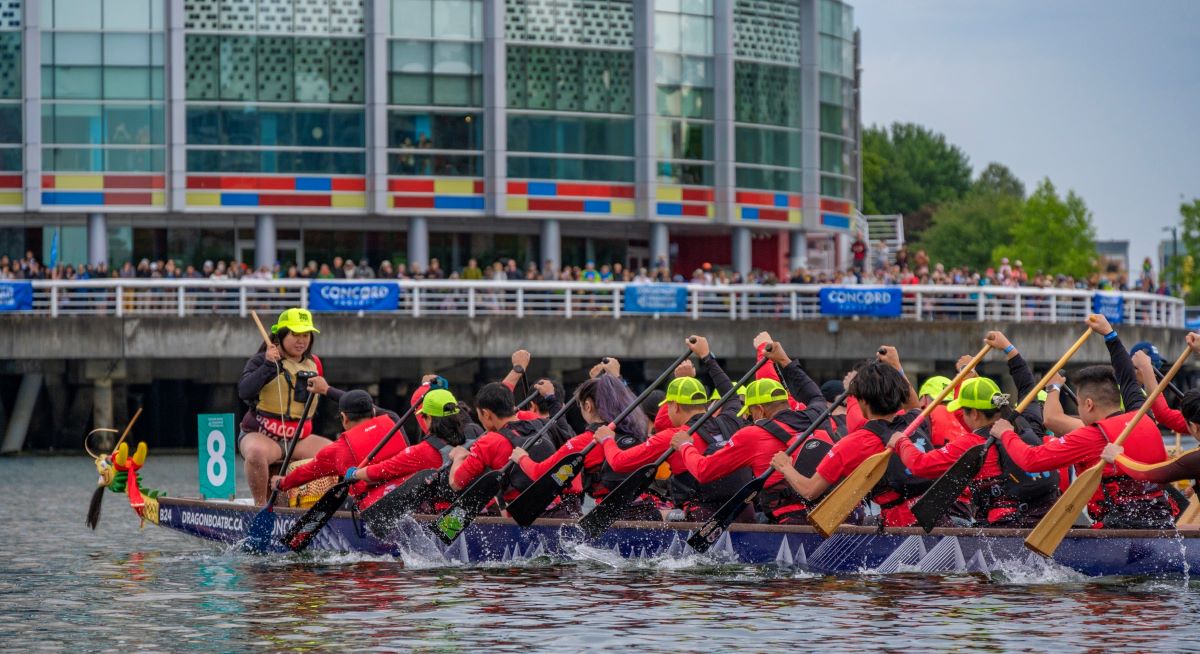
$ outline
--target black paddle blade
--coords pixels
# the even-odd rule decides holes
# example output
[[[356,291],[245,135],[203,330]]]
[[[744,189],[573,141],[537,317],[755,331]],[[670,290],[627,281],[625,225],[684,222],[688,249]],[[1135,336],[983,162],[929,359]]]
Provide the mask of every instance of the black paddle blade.
[[[423,502],[433,496],[437,486],[439,469],[426,469],[413,474],[399,486],[360,512],[361,517],[373,535],[381,540],[389,535],[401,518],[413,511]]]
[[[658,467],[652,463],[639,468],[605,496],[593,509],[579,521],[579,526],[589,539],[602,535],[628,508],[633,502],[637,500],[654,481]]]
[[[329,490],[302,516],[298,519],[281,539],[282,543],[294,552],[302,552],[325,526],[334,514],[341,507],[349,493],[349,483],[344,481],[337,484]]]
[[[94,530],[97,528],[101,512],[102,503],[106,486],[97,486],[91,498],[85,522],[86,526]]]
[[[478,515],[500,490],[502,473],[494,470],[484,474],[462,493],[448,509],[441,514],[437,520],[429,525],[430,531],[447,545],[451,544],[461,532],[471,525]]]
[[[712,517],[702,525],[700,529],[687,540],[687,544],[695,551],[699,553],[704,553],[716,542],[748,504],[752,503],[762,489],[765,483],[765,479],[756,477],[722,505]]]
[[[913,505],[911,509],[919,525],[928,533],[935,527],[938,521],[958,498],[966,487],[982,468],[988,447],[987,442],[970,448],[939,478],[931,485]]]
[[[527,488],[507,506],[508,513],[515,522],[523,527],[531,525],[561,493],[566,486],[582,471],[585,458],[580,451],[566,456],[559,463],[556,468],[543,475]]]

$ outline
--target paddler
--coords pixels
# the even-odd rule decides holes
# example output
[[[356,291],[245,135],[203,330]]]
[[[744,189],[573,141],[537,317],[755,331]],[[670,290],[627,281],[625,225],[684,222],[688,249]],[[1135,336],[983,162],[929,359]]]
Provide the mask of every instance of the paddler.
[[[454,491],[462,491],[488,470],[499,470],[505,466],[513,452],[546,423],[545,419],[522,420],[518,416],[512,391],[504,383],[494,382],[484,386],[475,398],[476,412],[480,423],[486,431],[472,446],[469,452],[455,453],[449,472],[449,484]],[[515,469],[502,493],[506,501],[513,499],[534,480],[519,469]],[[543,379],[533,385],[542,396],[546,406],[557,413],[562,401],[554,395],[554,388],[549,380]],[[532,448],[532,457],[540,462],[554,453],[554,434],[546,433]]]
[[[463,447],[470,422],[466,407],[459,402],[448,389],[438,388],[423,393],[421,404],[417,412],[424,420],[428,430],[423,440],[388,456],[377,456],[374,463],[362,468],[350,468],[345,471],[345,478],[361,481],[372,486],[358,502],[359,509],[364,509],[402,484],[414,474],[422,470],[439,468],[452,460],[461,458],[468,453]]]
[[[966,426],[960,421],[961,413],[948,408],[958,389],[944,397],[942,404],[933,409],[929,416],[931,441],[934,447],[939,447],[952,440],[969,432]],[[936,375],[927,379],[921,384],[918,394],[921,408],[925,408],[945,388],[950,385],[952,380],[944,376]]]
[[[342,395],[338,403],[343,432],[333,443],[323,448],[308,462],[295,468],[286,475],[272,477],[272,483],[277,490],[286,491],[322,477],[333,476],[340,478],[347,475],[348,470],[352,474],[355,468],[399,419],[393,412],[378,409],[367,392],[363,390],[351,390]],[[376,455],[376,460],[382,460],[397,454],[405,447],[403,434],[395,434]],[[359,483],[350,488],[351,495],[361,498],[367,491],[366,485]]]
[[[1030,474],[1018,467],[998,441],[986,454],[983,466],[970,485],[970,509],[956,513],[952,505],[948,518],[973,518],[977,523],[998,527],[1032,527],[1045,515],[1059,495],[1057,471]],[[972,431],[954,430],[942,447],[924,453],[901,433],[894,434],[889,443],[908,469],[918,477],[937,479],[948,470],[970,449],[985,442],[989,437],[992,426],[1001,416],[1001,406],[1008,402],[996,382],[986,377],[976,376],[963,381],[946,414],[961,413],[962,420]],[[1019,397],[1026,397],[1037,385],[1031,370],[1017,349],[1001,331],[991,331],[985,337],[984,342],[1006,356],[1010,373],[1017,387]],[[1044,435],[1040,403],[1032,401],[1022,413],[1022,440],[1031,445],[1041,445]],[[935,433],[941,426],[935,421],[932,426]],[[951,381],[946,379],[946,384],[935,390],[935,395]]]
[[[883,346],[877,360],[860,368],[849,384],[848,391],[855,398],[866,422],[846,436],[837,441],[808,476],[797,470],[791,458],[781,451],[771,459],[771,466],[782,472],[787,483],[796,494],[810,502],[816,501],[870,457],[882,451],[895,432],[903,431],[920,412],[916,391],[902,372],[895,348]],[[931,482],[911,476],[897,458],[893,457],[884,478],[872,493],[871,499],[880,506],[882,526],[893,527],[912,526],[916,521],[910,507]],[[927,424],[917,427],[918,438],[928,443]]]
[[[770,468],[773,456],[778,456],[798,434],[808,429],[825,406],[818,387],[787,354],[780,342],[773,342],[771,351],[765,354],[772,363],[781,366],[784,378],[792,388],[812,388],[806,399],[813,403],[801,411],[793,408],[792,399],[782,383],[772,378],[759,378],[747,385],[741,415],[749,417],[752,423],[743,427],[733,434],[726,445],[705,454],[690,436],[681,430],[671,438],[690,473],[702,487],[748,468],[752,477],[759,475]],[[772,475],[767,481],[759,506],[769,520],[778,523],[804,524],[810,502],[789,492],[780,475]],[[817,429],[798,450],[796,462],[783,454],[790,468],[793,464],[807,470],[816,464],[832,445],[832,440],[825,429]]]
[[[1103,315],[1090,315],[1086,322],[1089,327],[1104,338],[1112,366],[1089,366],[1071,376],[1079,402],[1079,417],[1086,425],[1036,447],[1026,444],[1013,430],[1008,421],[1000,420],[992,426],[992,433],[1001,438],[1004,449],[1023,470],[1034,473],[1053,470],[1073,463],[1078,471],[1095,465],[1106,445],[1118,437],[1144,401],[1145,397],[1140,387],[1129,355],[1115,331]],[[1141,480],[1137,480],[1110,465],[1104,469],[1101,486],[1088,504],[1088,511],[1095,522],[1094,528],[1155,529],[1173,527],[1172,509],[1160,487]],[[1167,457],[1160,430],[1146,415],[1133,429],[1123,445],[1131,459],[1151,464],[1163,462]]]
[[[595,430],[594,438],[603,447],[605,459],[609,467],[618,474],[628,474],[657,459],[667,450],[675,433],[681,428],[690,428],[705,412],[710,400],[734,391],[732,381],[719,365],[706,339],[700,336],[692,336],[684,341],[699,359],[699,373],[713,380],[716,389],[711,396],[691,365],[681,364],[676,370],[676,377],[670,382],[660,406],[672,426],[658,431],[642,444],[624,449],[617,444],[615,431],[604,425]],[[710,484],[699,484],[689,472],[681,455],[676,452],[667,460],[672,472],[671,491],[673,505],[683,510],[684,520],[706,521],[727,499],[753,478],[748,467],[743,467]],[[749,423],[738,415],[743,403],[741,396],[736,394],[721,407],[719,412],[703,423],[693,436],[693,444],[707,456],[724,447],[735,433]]]
[[[238,396],[251,407],[242,419],[238,447],[245,461],[247,480],[256,504],[265,504],[268,494],[269,466],[283,459],[285,440],[298,437],[293,458],[299,460],[313,457],[332,441],[312,433],[312,415],[317,408],[314,402],[302,433],[297,435],[296,431],[308,392],[327,396],[336,401],[340,400],[343,392],[330,386],[323,377],[323,366],[320,359],[312,352],[315,342],[314,335],[320,333],[313,324],[312,314],[306,309],[292,308],[283,311],[271,329],[271,343],[269,347],[264,343],[256,354],[246,363],[238,384]]]

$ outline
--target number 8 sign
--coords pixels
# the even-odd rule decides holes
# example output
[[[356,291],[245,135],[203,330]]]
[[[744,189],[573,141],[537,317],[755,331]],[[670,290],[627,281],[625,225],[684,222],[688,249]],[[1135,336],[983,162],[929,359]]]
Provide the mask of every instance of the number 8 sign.
[[[198,419],[199,449],[199,486],[201,496],[207,499],[232,499],[235,493],[234,414],[199,414]]]

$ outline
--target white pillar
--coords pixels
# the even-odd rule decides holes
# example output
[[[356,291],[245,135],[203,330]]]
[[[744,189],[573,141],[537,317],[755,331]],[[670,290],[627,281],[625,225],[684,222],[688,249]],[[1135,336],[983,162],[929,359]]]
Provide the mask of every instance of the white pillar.
[[[790,231],[790,240],[789,263],[790,267],[793,272],[798,268],[807,268],[807,234],[804,230]]]
[[[651,268],[658,267],[660,261],[669,267],[670,263],[670,251],[669,228],[668,223],[663,223],[656,222],[650,224],[650,250]]]
[[[113,383],[111,378],[104,377],[93,380],[93,426],[110,428],[114,427]]]
[[[714,15],[714,42],[713,59],[714,81],[714,111],[713,140],[716,222],[737,222],[735,212],[736,181],[734,147],[735,134],[734,73],[734,0],[717,0],[713,3]]]
[[[427,269],[429,264],[429,242],[428,221],[426,217],[414,216],[409,219],[409,223],[407,247],[408,263],[410,268],[415,265],[419,265],[422,270]]]
[[[44,376],[42,372],[27,372],[22,377],[18,390],[11,418],[8,423],[3,444],[0,448],[0,454],[7,454],[20,452],[24,445],[28,429],[36,403],[37,397],[43,382]]]
[[[255,217],[255,259],[254,264],[256,270],[265,266],[269,270],[273,269],[276,257],[277,248],[276,243],[276,227],[274,217],[269,214],[260,214]]]
[[[88,215],[87,225],[88,263],[94,267],[108,262],[108,248],[106,215],[102,213],[92,213]]]
[[[634,110],[636,206],[637,219],[647,220],[656,215],[657,174],[656,167],[656,126],[657,122],[656,91],[656,63],[654,46],[655,16],[654,1],[633,2],[634,26]]]
[[[506,201],[507,187],[507,122],[506,118],[507,90],[505,19],[506,3],[501,0],[485,0],[483,10],[483,63],[485,68],[483,77],[484,113],[485,205],[489,216],[504,215],[507,211]]]
[[[561,259],[561,228],[558,220],[551,219],[542,221],[541,226],[540,249],[540,261],[536,263],[544,275],[548,272],[545,268],[548,261],[553,265],[555,269],[561,270],[563,263]]]
[[[734,271],[741,274],[744,282],[751,271],[752,252],[751,241],[751,233],[748,227],[733,227],[732,234],[732,258]]]

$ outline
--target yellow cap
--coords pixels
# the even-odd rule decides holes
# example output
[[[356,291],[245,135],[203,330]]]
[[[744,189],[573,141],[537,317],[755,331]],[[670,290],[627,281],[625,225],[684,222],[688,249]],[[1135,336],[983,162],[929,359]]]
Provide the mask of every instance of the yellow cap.
[[[693,377],[680,377],[672,380],[668,386],[665,397],[658,406],[661,406],[669,402],[675,402],[682,405],[702,405],[708,402],[708,394],[703,384]]]
[[[314,327],[312,314],[309,310],[301,308],[290,308],[281,313],[276,323],[271,327],[271,334],[277,334],[280,329],[286,328],[293,333],[321,333]]]
[[[964,382],[960,388],[959,395],[946,407],[950,411],[956,411],[962,408],[969,408],[979,410],[993,410],[998,408],[992,398],[1003,395],[997,384],[992,380],[985,377],[975,377]]]
[[[738,414],[739,418],[746,415],[750,407],[779,401],[785,401],[789,394],[779,381],[768,378],[763,378],[752,381],[745,386],[745,404]]]
[[[919,398],[927,396],[932,398],[937,396],[940,392],[951,384],[952,380],[943,376],[933,376],[928,379],[922,384],[918,393]],[[943,402],[949,401],[952,397],[948,393]]]
[[[419,413],[433,417],[443,417],[459,413],[459,406],[457,400],[450,391],[443,389],[434,389],[427,392],[423,397]]]

